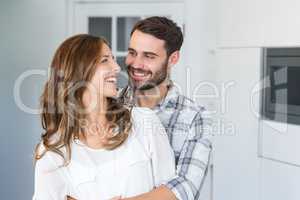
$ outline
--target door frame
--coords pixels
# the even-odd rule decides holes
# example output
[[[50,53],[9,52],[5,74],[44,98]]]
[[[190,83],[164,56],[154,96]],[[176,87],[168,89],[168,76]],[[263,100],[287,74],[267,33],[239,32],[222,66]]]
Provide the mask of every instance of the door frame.
[[[74,26],[75,8],[76,4],[80,4],[99,3],[159,3],[182,3],[184,7],[185,5],[185,1],[183,0],[65,0],[66,2],[66,19],[67,29],[66,33],[68,37],[72,35],[73,34]],[[184,22],[185,24],[185,20],[183,20]]]

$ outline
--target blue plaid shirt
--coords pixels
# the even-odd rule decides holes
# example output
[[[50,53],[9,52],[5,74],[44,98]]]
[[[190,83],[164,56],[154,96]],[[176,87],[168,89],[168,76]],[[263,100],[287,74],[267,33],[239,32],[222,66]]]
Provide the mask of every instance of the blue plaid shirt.
[[[153,109],[157,114],[166,130],[171,145],[175,153],[176,169],[176,176],[164,183],[176,196],[180,200],[198,200],[200,195],[201,190],[208,168],[208,164],[212,147],[209,138],[209,132],[206,126],[206,121],[202,116],[204,108],[199,106],[193,101],[181,94],[175,86],[171,86],[164,100]]]

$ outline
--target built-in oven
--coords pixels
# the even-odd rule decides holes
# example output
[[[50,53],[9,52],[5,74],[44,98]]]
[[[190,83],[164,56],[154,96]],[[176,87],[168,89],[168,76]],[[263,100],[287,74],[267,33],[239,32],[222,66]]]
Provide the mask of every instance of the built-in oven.
[[[300,48],[265,48],[264,51],[263,77],[264,83],[262,95],[262,105],[261,114],[264,119],[272,120],[281,122],[286,123],[296,124],[300,124]]]

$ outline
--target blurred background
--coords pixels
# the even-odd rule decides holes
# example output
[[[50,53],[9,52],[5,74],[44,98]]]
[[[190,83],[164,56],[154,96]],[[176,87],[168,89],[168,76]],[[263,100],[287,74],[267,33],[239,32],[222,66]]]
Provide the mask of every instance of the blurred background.
[[[137,20],[150,16],[157,15],[170,17],[182,27],[185,37],[180,63],[174,67],[172,77],[176,84],[184,94],[206,107],[214,122],[212,128],[214,149],[208,175],[201,196],[202,200],[299,200],[300,194],[298,187],[300,183],[300,144],[299,111],[300,101],[299,95],[300,79],[300,51],[295,47],[300,47],[300,1],[292,0],[139,0],[0,0],[0,77],[1,98],[0,109],[2,113],[0,117],[1,129],[0,136],[1,174],[0,189],[1,199],[31,199],[33,191],[33,152],[42,132],[39,116],[37,111],[40,95],[47,76],[47,71],[56,48],[66,38],[77,33],[87,33],[104,36],[110,43],[118,62],[123,68],[131,28]],[[119,83],[121,87],[126,84],[126,76],[122,76]],[[285,83],[278,86],[277,81]]]

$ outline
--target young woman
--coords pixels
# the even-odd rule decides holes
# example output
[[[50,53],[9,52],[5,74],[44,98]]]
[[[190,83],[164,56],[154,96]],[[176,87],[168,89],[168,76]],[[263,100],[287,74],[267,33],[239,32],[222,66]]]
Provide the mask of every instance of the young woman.
[[[35,153],[35,179],[34,200],[62,200],[69,196],[81,200],[103,200],[112,198],[116,196],[129,197],[149,191],[175,175],[175,166],[173,152],[169,144],[164,128],[157,117],[151,110],[144,108],[129,108],[119,103],[115,98],[117,94],[116,78],[120,68],[115,61],[107,42],[101,38],[84,34],[71,37],[63,42],[55,53],[51,66],[50,75],[41,97],[42,116],[42,124],[45,131],[41,137],[41,141],[37,146]]]

